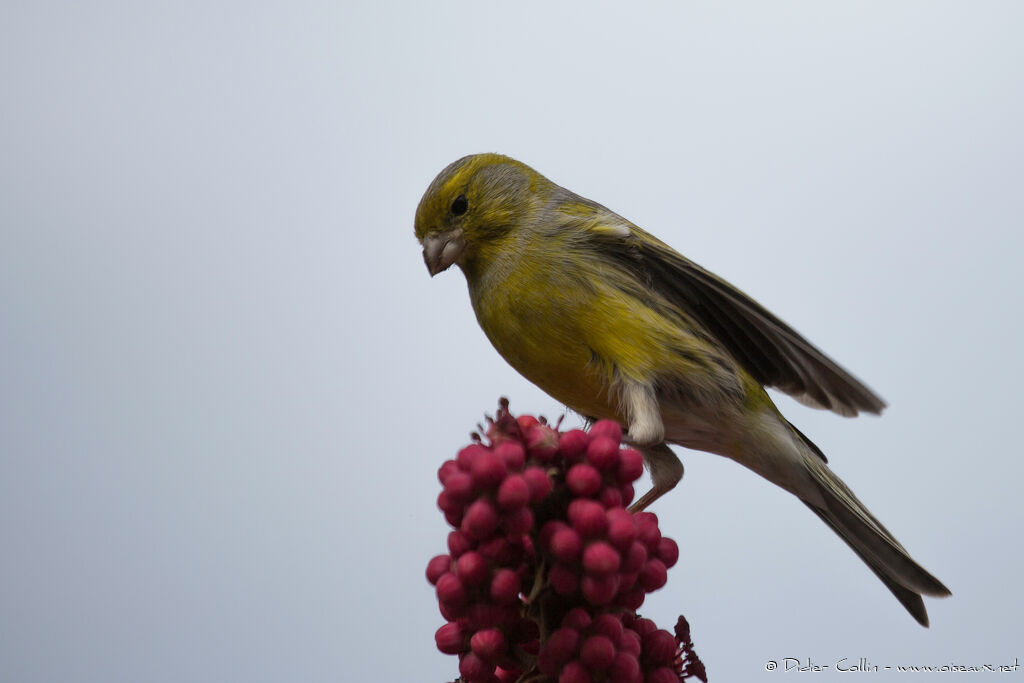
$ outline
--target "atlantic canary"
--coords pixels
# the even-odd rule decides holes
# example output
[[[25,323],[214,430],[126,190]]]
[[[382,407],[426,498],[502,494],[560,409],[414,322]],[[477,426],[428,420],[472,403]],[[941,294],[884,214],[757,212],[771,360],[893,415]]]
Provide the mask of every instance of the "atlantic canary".
[[[609,209],[559,186],[521,162],[495,153],[460,158],[440,172],[425,192],[415,214],[415,233],[432,277],[454,264],[463,269],[477,320],[496,350],[521,374],[573,410],[590,419],[616,419],[624,428],[628,441],[643,453],[654,487],[633,506],[642,510],[676,485],[684,467],[667,444],[711,452],[732,459],[798,497],[859,555],[921,625],[929,624],[922,596],[949,596],[950,590],[918,564],[829,467],[821,450],[782,416],[764,388],[772,386],[811,406],[828,409],[845,416],[880,412],[886,404],[872,391],[753,299]]]

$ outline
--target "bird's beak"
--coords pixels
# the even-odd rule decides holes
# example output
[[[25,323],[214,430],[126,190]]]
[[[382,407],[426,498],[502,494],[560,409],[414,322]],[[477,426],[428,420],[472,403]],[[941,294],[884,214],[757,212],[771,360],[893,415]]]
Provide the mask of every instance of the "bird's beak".
[[[444,233],[430,235],[423,240],[423,255],[429,274],[433,276],[445,270],[456,262],[466,246],[464,237],[461,229],[455,229]]]

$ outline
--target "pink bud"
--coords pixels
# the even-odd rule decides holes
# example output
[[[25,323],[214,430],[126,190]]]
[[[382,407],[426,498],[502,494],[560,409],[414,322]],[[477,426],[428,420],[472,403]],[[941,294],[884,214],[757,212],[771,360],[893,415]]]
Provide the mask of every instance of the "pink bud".
[[[469,683],[485,683],[494,672],[494,665],[486,663],[473,652],[469,652],[460,657],[459,671],[463,678]]]
[[[574,660],[567,663],[563,666],[558,679],[558,683],[593,683],[593,679],[586,667],[579,661]]]
[[[594,436],[592,432],[590,442],[587,448],[586,455],[586,460],[595,467],[603,471],[616,467],[619,461],[619,440],[610,438],[606,436]]]
[[[582,458],[586,450],[590,438],[587,433],[579,429],[574,429],[566,432],[561,435],[559,441],[559,451],[566,460],[570,462],[577,462]]]
[[[565,528],[557,530],[551,537],[549,548],[551,553],[561,562],[568,563],[578,558],[583,548],[582,540],[579,534],[571,528]]]
[[[609,604],[615,596],[618,589],[618,584],[619,578],[617,574],[611,574],[600,576],[585,574],[580,581],[580,589],[585,599],[591,604],[595,606],[603,606]]]
[[[472,543],[467,536],[460,531],[456,530],[449,533],[447,539],[447,543],[450,554],[453,558],[457,558],[466,552],[472,547]]]
[[[638,538],[649,548],[654,549],[661,537],[657,516],[653,513],[647,512],[639,512],[634,515],[637,525]]]
[[[558,450],[558,437],[556,432],[549,427],[537,424],[526,431],[526,442],[529,455],[543,462],[553,459]]]
[[[636,654],[630,652],[618,651],[615,656],[612,664],[608,672],[608,677],[609,683],[643,683],[643,678],[638,660]]]
[[[504,568],[499,570],[495,573],[490,585],[490,596],[495,602],[505,605],[514,603],[518,598],[521,588],[521,581],[518,573],[511,569]]]
[[[453,622],[462,619],[465,615],[467,611],[465,604],[457,605],[439,600],[439,610],[442,616],[446,621]]]
[[[467,508],[460,528],[463,533],[473,540],[481,540],[486,538],[497,529],[499,517],[497,512],[489,501],[482,499],[478,499]]]
[[[629,549],[636,537],[636,527],[631,514],[620,508],[616,510],[609,510],[607,515],[609,522],[607,533],[609,541],[616,547],[623,550]]]
[[[473,483],[472,477],[467,473],[457,470],[448,477],[445,484],[444,491],[452,501],[463,504],[471,499],[477,493]]]
[[[619,455],[619,461],[616,470],[616,478],[621,483],[631,483],[637,480],[643,474],[643,458],[641,453],[633,449],[623,449]]]
[[[477,455],[472,462],[470,472],[473,483],[478,489],[487,489],[498,485],[503,480],[507,473],[507,468],[504,462],[496,453],[488,451]]]
[[[662,560],[667,569],[675,565],[679,557],[679,548],[675,541],[667,537],[662,537],[659,541],[657,547],[657,557]]]
[[[534,426],[541,424],[535,416],[527,414],[524,414],[515,419],[521,430],[527,430]]]
[[[448,573],[441,576],[438,580],[436,586],[436,590],[439,601],[441,601],[456,606],[464,604],[468,598],[465,586],[461,580],[453,573]]]
[[[593,635],[585,640],[580,650],[580,659],[587,668],[593,671],[607,669],[613,662],[615,656],[616,650],[612,640],[606,636],[600,635]]]
[[[652,620],[644,618],[639,618],[634,620],[631,628],[638,633],[641,638],[641,642],[649,633],[652,633],[658,630],[657,626]]]
[[[438,555],[432,558],[429,562],[426,569],[426,576],[428,580],[432,585],[436,585],[437,581],[442,575],[451,571],[451,566],[452,560],[451,555]]]
[[[583,553],[583,567],[588,574],[601,575],[610,574],[619,570],[621,559],[619,552],[609,544],[603,541],[598,541],[588,545]]]
[[[523,467],[525,460],[525,449],[519,441],[511,440],[506,440],[497,445],[494,450],[495,454],[503,461],[509,471],[520,471]]]
[[[632,653],[635,656],[639,656],[642,650],[642,642],[641,635],[636,631],[631,628],[624,628],[622,636],[616,642],[618,652],[619,651]]]
[[[456,574],[463,582],[467,586],[475,586],[484,582],[490,576],[490,570],[488,562],[479,552],[473,551],[469,551],[459,557],[456,563]]]
[[[522,671],[519,668],[507,669],[500,667],[496,667],[495,675],[499,683],[516,683],[522,675]]]
[[[446,460],[441,466],[438,471],[438,479],[442,485],[446,485],[448,477],[454,472],[458,471],[458,466],[455,460]]]
[[[576,655],[580,637],[579,631],[569,628],[559,628],[552,633],[542,647],[538,659],[538,666],[541,672],[550,676],[557,674],[562,665]]]
[[[600,490],[602,483],[601,475],[595,468],[589,465],[580,463],[570,468],[566,476],[566,483],[572,493],[576,496],[591,496]]]
[[[598,421],[590,428],[589,433],[591,440],[601,437],[606,437],[612,439],[617,444],[621,442],[622,436],[622,430],[620,425],[612,420],[604,419]]]
[[[602,535],[607,530],[607,519],[604,513],[604,508],[597,502],[586,499],[574,499],[568,507],[568,517],[574,528],[586,538]]]
[[[550,493],[552,486],[550,479],[547,474],[542,468],[536,467],[530,467],[523,471],[523,477],[526,481],[529,487],[530,493],[530,502],[537,503]]]
[[[436,645],[441,652],[449,655],[458,654],[464,650],[465,646],[465,635],[457,623],[451,622],[444,625],[437,630],[435,634]]]
[[[667,570],[664,563],[658,559],[654,558],[648,560],[644,565],[640,572],[638,579],[645,591],[652,592],[659,589],[664,586],[667,580]]]
[[[451,496],[447,489],[443,489],[438,495],[437,500],[437,506],[445,513],[457,514],[462,512],[463,508],[462,504]]]
[[[530,488],[526,479],[522,475],[514,474],[508,476],[499,486],[496,498],[498,504],[502,509],[507,510],[515,509],[526,505],[530,498]]]
[[[470,471],[472,462],[482,453],[488,453],[489,449],[480,444],[470,444],[459,451],[456,460],[459,468],[466,472]]]
[[[656,665],[671,666],[679,646],[673,634],[666,630],[658,629],[642,636],[643,652],[644,656],[647,661]]]
[[[470,641],[470,647],[474,653],[486,662],[495,662],[505,655],[506,649],[506,641],[504,636],[500,630],[496,628],[490,628],[478,631],[473,635]]]

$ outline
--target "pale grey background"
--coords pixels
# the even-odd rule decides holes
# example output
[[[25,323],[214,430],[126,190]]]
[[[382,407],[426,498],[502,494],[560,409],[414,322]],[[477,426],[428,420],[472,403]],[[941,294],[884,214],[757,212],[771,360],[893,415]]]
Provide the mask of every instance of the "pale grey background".
[[[458,271],[429,280],[411,231],[415,204],[437,170],[467,152],[500,151],[520,158],[555,180],[618,211],[752,294],[878,390],[892,405],[883,417],[846,420],[780,400],[783,411],[828,453],[835,468],[920,560],[954,590],[953,599],[928,602],[934,626],[921,630],[854,555],[799,503],[715,455],[685,454],[686,478],[655,510],[687,555],[643,611],[666,627],[685,612],[714,682],[774,680],[764,662],[788,656],[830,665],[842,657],[884,665],[1005,664],[1022,657],[1020,452],[1024,73],[1024,5],[1016,2],[778,3],[443,3],[47,2],[4,2],[0,21],[0,681],[16,683],[87,681],[441,681],[455,676],[456,661],[435,651],[432,632],[442,623],[422,568],[445,544],[434,471],[503,393],[517,410],[557,416],[562,408],[507,368],[477,327]]]

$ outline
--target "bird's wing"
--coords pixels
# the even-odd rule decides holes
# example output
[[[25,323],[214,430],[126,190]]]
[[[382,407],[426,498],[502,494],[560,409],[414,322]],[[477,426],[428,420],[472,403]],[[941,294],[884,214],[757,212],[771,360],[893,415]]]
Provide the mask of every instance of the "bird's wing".
[[[885,406],[884,401],[790,327],[744,293],[676,252],[652,236],[613,214],[631,229],[592,231],[588,242],[602,257],[613,260],[667,300],[696,319],[725,346],[750,374],[764,385],[777,388],[809,406],[828,409],[845,416],[855,416],[861,411],[879,414]]]

